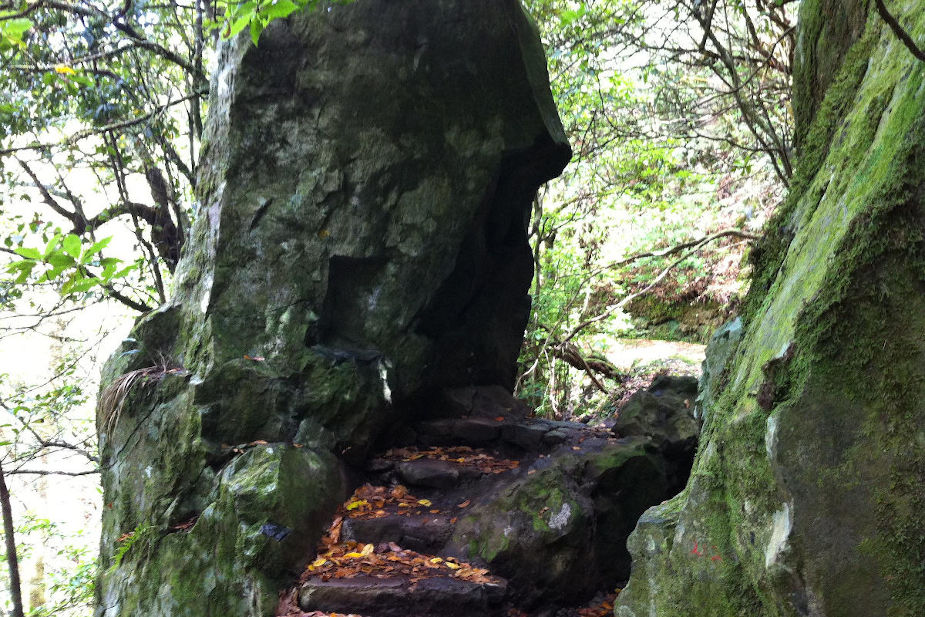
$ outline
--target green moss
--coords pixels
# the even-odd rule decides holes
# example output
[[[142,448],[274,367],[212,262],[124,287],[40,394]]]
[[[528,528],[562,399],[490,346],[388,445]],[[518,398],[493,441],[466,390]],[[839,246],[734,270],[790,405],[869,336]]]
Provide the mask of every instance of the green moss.
[[[470,556],[478,556],[489,563],[495,560],[498,555],[507,551],[510,546],[510,539],[502,534],[495,536],[479,536],[478,539],[471,540],[468,547]]]
[[[795,120],[795,143],[801,154],[806,135],[839,69],[843,65],[845,53],[864,32],[870,0],[805,0],[800,4],[799,19],[799,33],[793,79],[793,105]]]
[[[868,29],[868,34],[852,46],[847,53],[809,130],[792,180],[788,197],[767,225],[763,237],[756,245],[749,258],[754,268],[754,276],[743,306],[743,319],[748,323],[759,313],[774,282],[777,278],[795,233],[798,219],[803,213],[798,211],[808,202],[815,208],[821,200],[827,187],[818,184],[813,191],[812,183],[829,153],[835,132],[842,123],[849,111],[867,70],[873,46],[877,40],[876,29]]]
[[[925,482],[925,374],[921,360],[925,352],[925,216],[925,66],[896,51],[900,45],[877,20],[848,51],[803,142],[803,152],[790,196],[755,255],[757,277],[746,304],[747,330],[725,388],[708,417],[691,482],[676,506],[681,543],[704,537],[723,554],[714,567],[690,555],[691,548],[676,544],[644,565],[644,591],[634,592],[635,572],[626,614],[645,615],[644,596],[658,615],[714,615],[793,615],[806,610],[790,603],[795,596],[812,593],[813,609],[827,614],[912,616],[925,613],[925,591],[921,586],[925,549],[920,520]],[[925,20],[906,3],[904,16],[913,31],[925,29]],[[826,2],[807,0],[804,12]],[[787,527],[777,538],[773,530],[786,522]],[[649,530],[655,540],[662,532]]]
[[[703,301],[688,294],[673,298],[662,298],[654,294],[647,294],[633,301],[627,308],[630,313],[642,321],[641,328],[651,337],[667,340],[678,340],[699,343],[706,343],[714,329],[725,321],[729,314],[726,305],[710,300]]]

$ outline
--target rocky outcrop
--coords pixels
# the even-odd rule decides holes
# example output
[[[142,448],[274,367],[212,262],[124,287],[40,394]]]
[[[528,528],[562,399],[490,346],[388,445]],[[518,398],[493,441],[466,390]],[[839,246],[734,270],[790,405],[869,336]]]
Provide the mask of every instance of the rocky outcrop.
[[[268,615],[274,610],[278,587],[306,557],[350,483],[342,461],[360,461],[383,433],[445,388],[490,383],[509,389],[530,305],[527,291],[533,270],[526,229],[532,198],[539,184],[559,173],[571,154],[551,98],[539,34],[516,0],[366,0],[272,22],[255,48],[246,37],[222,44],[212,89],[198,185],[199,211],[170,303],[142,319],[105,369],[110,386],[98,416],[105,502],[98,615]]]
[[[641,390],[632,395],[625,405],[621,408],[611,430],[619,437],[645,437],[659,453],[664,462],[670,497],[676,495],[685,485],[689,476],[699,438],[700,424],[694,416],[694,402],[698,395],[698,381],[695,377],[664,375],[658,375],[646,390]]]
[[[925,615],[925,541],[920,528],[925,498],[925,232],[925,64],[916,60],[877,15],[873,2],[808,0],[802,3],[795,97],[801,153],[790,196],[755,252],[755,280],[746,303],[742,338],[723,368],[710,368],[720,377],[703,408],[705,424],[690,481],[682,495],[645,513],[629,542],[634,559],[632,577],[615,610],[618,617],[761,616],[867,617],[873,615]],[[891,9],[911,33],[925,30],[925,14],[917,1],[890,2]]]

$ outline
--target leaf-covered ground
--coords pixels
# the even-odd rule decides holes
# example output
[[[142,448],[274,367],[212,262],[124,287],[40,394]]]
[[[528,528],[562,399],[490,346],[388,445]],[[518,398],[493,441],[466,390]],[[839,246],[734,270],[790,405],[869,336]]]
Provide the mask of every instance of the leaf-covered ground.
[[[281,593],[277,617],[364,617],[356,614],[315,611],[305,612],[299,605],[299,587],[310,579],[319,578],[323,581],[364,577],[387,579],[403,577],[413,586],[426,578],[447,577],[478,584],[504,584],[503,579],[494,575],[487,569],[454,557],[422,553],[402,547],[395,542],[365,543],[343,539],[343,525],[347,519],[367,520],[393,516],[412,517],[439,514],[448,516],[451,524],[472,504],[471,499],[455,500],[452,504],[435,505],[430,499],[420,498],[403,485],[384,486],[367,483],[361,486],[342,504],[317,547],[316,558],[307,565],[297,585]],[[399,462],[427,459],[446,462],[476,470],[483,474],[501,474],[519,467],[521,461],[497,457],[483,450],[465,446],[419,448],[410,447],[390,449],[381,455],[381,459]],[[586,606],[560,610],[557,614],[572,617],[601,617],[612,614],[616,593],[600,593]],[[530,613],[515,607],[507,610],[508,617],[530,617]]]

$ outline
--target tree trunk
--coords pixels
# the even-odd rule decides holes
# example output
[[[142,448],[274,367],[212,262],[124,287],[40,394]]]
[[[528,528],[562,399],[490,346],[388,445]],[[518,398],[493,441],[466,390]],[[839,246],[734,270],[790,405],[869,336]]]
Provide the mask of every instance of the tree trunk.
[[[14,528],[10,497],[1,463],[0,465],[0,508],[2,512],[7,558],[10,581],[10,591],[13,605],[11,617],[24,617],[18,559],[14,533]]]

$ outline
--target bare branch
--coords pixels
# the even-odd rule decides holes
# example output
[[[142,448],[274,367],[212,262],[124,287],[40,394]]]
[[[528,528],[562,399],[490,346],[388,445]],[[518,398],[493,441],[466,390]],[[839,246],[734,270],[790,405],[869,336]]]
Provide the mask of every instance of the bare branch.
[[[95,135],[127,128],[146,122],[158,114],[171,107],[185,102],[208,93],[208,89],[201,89],[194,93],[168,102],[141,116],[113,123],[99,127],[90,128],[77,132],[69,138],[56,142],[39,143],[22,146],[0,149],[0,157],[18,152],[34,150],[48,150],[72,144]]]
[[[695,240],[687,241],[660,251],[649,251],[638,253],[619,261],[612,263],[597,271],[598,272],[608,269],[618,268],[629,264],[644,258],[653,257],[666,257],[675,254],[688,248],[701,246],[724,237],[735,237],[748,240],[756,241],[761,238],[755,234],[733,229],[728,229],[711,234]]]
[[[918,60],[925,62],[925,52],[917,46],[915,42],[898,21],[888,10],[885,5],[883,0],[875,0],[876,7],[881,17],[901,41]]]
[[[101,470],[97,469],[80,471],[76,472],[56,470],[17,469],[8,472],[7,475],[22,475],[45,476],[49,476],[53,475],[75,477],[99,474]]]
[[[686,242],[657,253],[641,253],[611,265],[610,267],[617,267],[645,257],[673,255],[687,248],[692,248],[664,269],[644,288],[625,297],[602,313],[586,320],[576,325],[563,340],[563,344],[568,342],[588,326],[601,321],[607,318],[637,298],[651,291],[677,266],[705,245],[722,237],[735,236],[753,240],[758,240],[757,236],[736,230],[725,230],[694,241]]]

